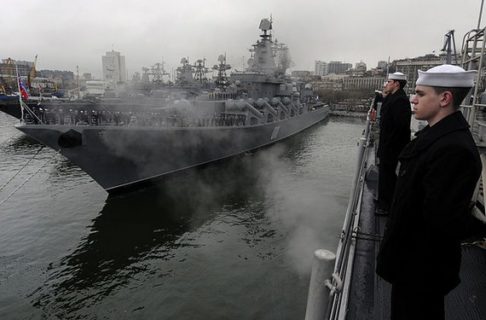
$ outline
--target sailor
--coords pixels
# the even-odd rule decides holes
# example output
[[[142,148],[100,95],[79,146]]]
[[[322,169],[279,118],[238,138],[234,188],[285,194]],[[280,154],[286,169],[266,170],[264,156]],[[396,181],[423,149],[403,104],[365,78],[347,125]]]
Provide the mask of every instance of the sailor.
[[[426,72],[420,71],[416,85],[415,94],[411,100],[416,120],[426,120],[428,125],[416,134],[416,138],[409,143],[399,155],[398,178],[388,221],[377,260],[377,274],[392,284],[391,303],[391,319],[444,319],[444,296],[460,283],[459,270],[461,262],[461,241],[477,232],[483,234],[486,225],[475,218],[470,212],[470,204],[481,170],[481,161],[466,120],[458,109],[474,83],[475,71],[465,71],[460,67],[449,65],[442,65],[430,69]]]
[[[380,136],[377,154],[379,159],[379,176],[378,197],[376,214],[381,215],[387,215],[389,210],[396,181],[396,174],[395,172],[398,160],[398,156],[400,152],[410,140],[411,131],[410,130],[411,108],[409,99],[403,89],[407,82],[406,77],[402,72],[396,72],[389,75],[383,91],[386,95],[381,108],[380,117]]]

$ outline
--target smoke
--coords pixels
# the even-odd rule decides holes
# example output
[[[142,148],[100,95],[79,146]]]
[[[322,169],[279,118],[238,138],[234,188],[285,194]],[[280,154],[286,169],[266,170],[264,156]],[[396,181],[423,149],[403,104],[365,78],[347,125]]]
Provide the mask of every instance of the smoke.
[[[341,222],[341,217],[338,213],[342,210],[342,206],[334,196],[334,191],[325,189],[334,187],[326,185],[323,189],[323,179],[310,172],[301,172],[301,167],[296,165],[286,154],[284,145],[273,146],[270,151],[259,155],[260,161],[266,164],[261,168],[271,168],[271,170],[259,171],[263,179],[266,201],[271,204],[267,211],[267,215],[273,223],[281,225],[285,233],[286,243],[285,254],[291,266],[299,273],[303,275],[308,274],[311,269],[314,250],[323,248],[334,251],[337,244],[337,231]]]
[[[184,206],[196,216],[208,220],[222,205],[240,203],[245,212],[250,210],[245,202],[252,199],[262,203],[265,219],[270,222],[271,227],[282,233],[285,243],[284,254],[291,267],[301,274],[308,274],[311,268],[314,250],[322,248],[335,251],[339,229],[342,223],[343,200],[335,196],[343,190],[336,190],[336,185],[325,181],[324,173],[311,170],[304,164],[298,162],[303,159],[295,159],[291,153],[296,144],[302,145],[302,141],[297,138],[285,143],[281,143],[255,153],[250,157],[245,157],[216,164],[202,170],[192,170],[183,184],[178,177],[175,183],[169,183],[165,191],[184,202]],[[118,132],[105,132],[108,148],[117,149],[121,155],[140,165],[140,170],[153,170],[158,173],[165,165],[169,168],[172,164],[164,164],[160,160],[174,158],[174,168],[179,167],[185,161],[190,160],[191,154],[203,149],[207,152],[212,146],[223,145],[230,148],[237,143],[236,136],[230,136],[229,132],[221,130],[214,131],[221,141],[215,138],[198,140],[201,134],[209,134],[210,130],[203,130],[197,134],[189,134],[192,130],[168,130],[163,141],[159,134],[147,133],[143,136],[130,137]],[[157,153],[152,160],[150,154],[142,150],[155,150]],[[184,146],[163,149],[180,142]],[[230,144],[223,140],[229,138]],[[260,229],[263,233],[269,230]],[[236,202],[234,197],[240,197]],[[176,154],[180,150],[184,153]],[[203,141],[214,141],[209,143]],[[196,222],[200,224],[197,217]]]

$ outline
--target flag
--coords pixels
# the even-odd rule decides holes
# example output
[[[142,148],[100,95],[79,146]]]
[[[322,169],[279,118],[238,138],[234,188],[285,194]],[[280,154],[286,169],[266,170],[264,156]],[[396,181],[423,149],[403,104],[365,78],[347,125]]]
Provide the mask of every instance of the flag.
[[[22,81],[19,77],[18,81],[19,85],[20,96],[21,94],[22,99],[27,100],[29,99],[29,94],[27,90],[22,82]]]

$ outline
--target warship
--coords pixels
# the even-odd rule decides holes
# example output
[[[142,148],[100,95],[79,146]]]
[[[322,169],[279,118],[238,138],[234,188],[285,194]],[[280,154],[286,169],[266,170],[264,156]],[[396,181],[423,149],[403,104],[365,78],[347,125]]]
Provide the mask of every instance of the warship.
[[[293,82],[286,74],[289,64],[288,48],[283,44],[272,40],[272,20],[262,18],[259,28],[262,32],[259,39],[253,46],[246,71],[233,72],[228,77],[225,72],[231,68],[222,54],[219,58],[219,64],[213,68],[218,74],[214,87],[200,93],[195,97],[164,101],[163,105],[153,109],[140,111],[134,104],[131,110],[117,111],[84,110],[73,113],[61,108],[54,108],[37,119],[26,118],[16,128],[43,144],[59,152],[87,173],[100,185],[111,194],[137,188],[174,173],[225,159],[270,145],[296,134],[325,119],[329,113],[329,107],[317,100],[309,84]]]
[[[88,111],[107,113],[125,111],[143,110],[148,111],[155,110],[166,105],[166,102],[176,99],[189,99],[197,96],[203,90],[215,87],[205,75],[210,71],[205,65],[205,59],[198,59],[194,64],[190,64],[188,58],[182,58],[180,67],[176,68],[176,78],[174,82],[164,81],[164,77],[169,75],[163,67],[164,63],[157,63],[149,68],[144,67],[142,78],[129,85],[125,84],[115,88],[107,88],[104,81],[96,80],[87,81],[84,89],[77,88],[69,90],[71,94],[70,98],[61,97],[54,95],[55,92],[42,91],[28,85],[27,97],[19,98],[19,92],[4,93],[5,91],[0,85],[0,111],[20,120],[25,110],[26,121],[35,122],[47,121],[46,115],[56,113],[70,113],[75,117]],[[27,106],[22,110],[21,103]]]

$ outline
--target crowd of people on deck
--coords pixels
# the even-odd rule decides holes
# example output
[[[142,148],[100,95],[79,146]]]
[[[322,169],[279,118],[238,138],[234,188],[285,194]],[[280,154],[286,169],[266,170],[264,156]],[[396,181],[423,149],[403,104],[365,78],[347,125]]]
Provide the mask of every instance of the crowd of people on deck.
[[[88,125],[95,126],[100,125],[123,126],[140,126],[163,127],[198,127],[221,126],[242,126],[246,124],[246,115],[242,114],[232,114],[222,113],[199,117],[191,117],[184,114],[175,112],[171,113],[166,112],[130,111],[112,111],[87,109],[65,110],[61,108],[51,108],[38,106],[31,108],[30,112],[24,112],[24,122],[31,123],[57,124],[64,125]]]

